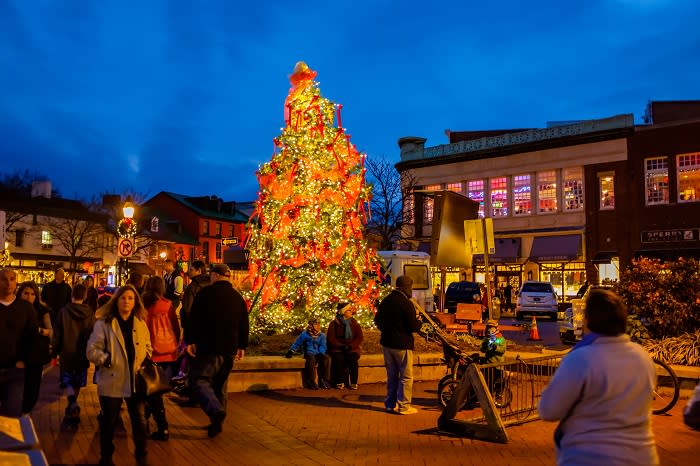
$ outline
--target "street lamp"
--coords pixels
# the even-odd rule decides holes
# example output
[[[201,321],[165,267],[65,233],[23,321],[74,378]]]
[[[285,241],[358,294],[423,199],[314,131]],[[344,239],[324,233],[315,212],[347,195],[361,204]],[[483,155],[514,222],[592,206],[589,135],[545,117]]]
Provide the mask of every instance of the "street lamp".
[[[133,239],[137,232],[137,225],[133,218],[135,213],[135,206],[131,201],[131,197],[127,197],[122,209],[123,217],[119,222],[117,228],[117,232],[120,239]],[[129,249],[128,254],[123,250],[120,242],[119,248],[120,264],[122,263],[121,258],[126,257],[126,268],[128,272],[128,258],[133,252],[133,243]],[[118,278],[118,286],[121,286],[122,271],[120,266]]]

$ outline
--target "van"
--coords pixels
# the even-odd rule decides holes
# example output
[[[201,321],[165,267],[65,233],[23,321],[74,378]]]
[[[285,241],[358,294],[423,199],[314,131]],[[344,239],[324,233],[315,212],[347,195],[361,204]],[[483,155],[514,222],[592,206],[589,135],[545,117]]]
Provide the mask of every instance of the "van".
[[[432,312],[434,308],[434,300],[432,292],[432,283],[430,271],[430,255],[424,252],[414,251],[377,251],[377,255],[382,259],[385,265],[383,270],[384,278],[383,283],[396,287],[396,279],[400,276],[405,275],[410,277],[413,281],[413,291],[412,296],[426,312]]]

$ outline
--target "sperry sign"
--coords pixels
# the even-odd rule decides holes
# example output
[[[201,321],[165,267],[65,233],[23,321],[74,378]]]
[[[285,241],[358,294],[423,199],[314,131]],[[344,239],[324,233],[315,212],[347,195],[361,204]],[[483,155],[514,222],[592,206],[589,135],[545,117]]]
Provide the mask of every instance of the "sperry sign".
[[[686,229],[677,229],[661,230],[641,231],[641,243],[647,243],[672,242],[697,241],[700,237],[700,229],[696,228],[690,228]]]

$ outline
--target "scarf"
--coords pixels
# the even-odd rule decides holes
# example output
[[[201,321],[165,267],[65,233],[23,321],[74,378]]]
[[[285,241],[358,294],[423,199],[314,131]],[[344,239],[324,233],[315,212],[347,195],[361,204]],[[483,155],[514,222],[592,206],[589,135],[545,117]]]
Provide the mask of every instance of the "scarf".
[[[344,338],[347,340],[351,340],[353,337],[352,329],[350,323],[350,319],[351,321],[352,317],[345,319],[342,314],[338,313],[336,316],[338,322],[344,325]]]
[[[312,338],[316,338],[320,333],[320,326],[318,330],[317,331],[314,325],[315,324],[309,324],[307,327],[307,332]]]

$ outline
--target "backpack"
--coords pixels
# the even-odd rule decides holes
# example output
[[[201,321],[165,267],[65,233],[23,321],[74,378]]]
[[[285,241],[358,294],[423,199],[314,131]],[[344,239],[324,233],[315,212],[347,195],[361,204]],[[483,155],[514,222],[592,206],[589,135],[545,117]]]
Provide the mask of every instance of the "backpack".
[[[168,312],[159,314],[149,319],[149,326],[154,354],[166,355],[171,354],[176,352],[178,344],[177,338],[174,332],[172,323]]]

